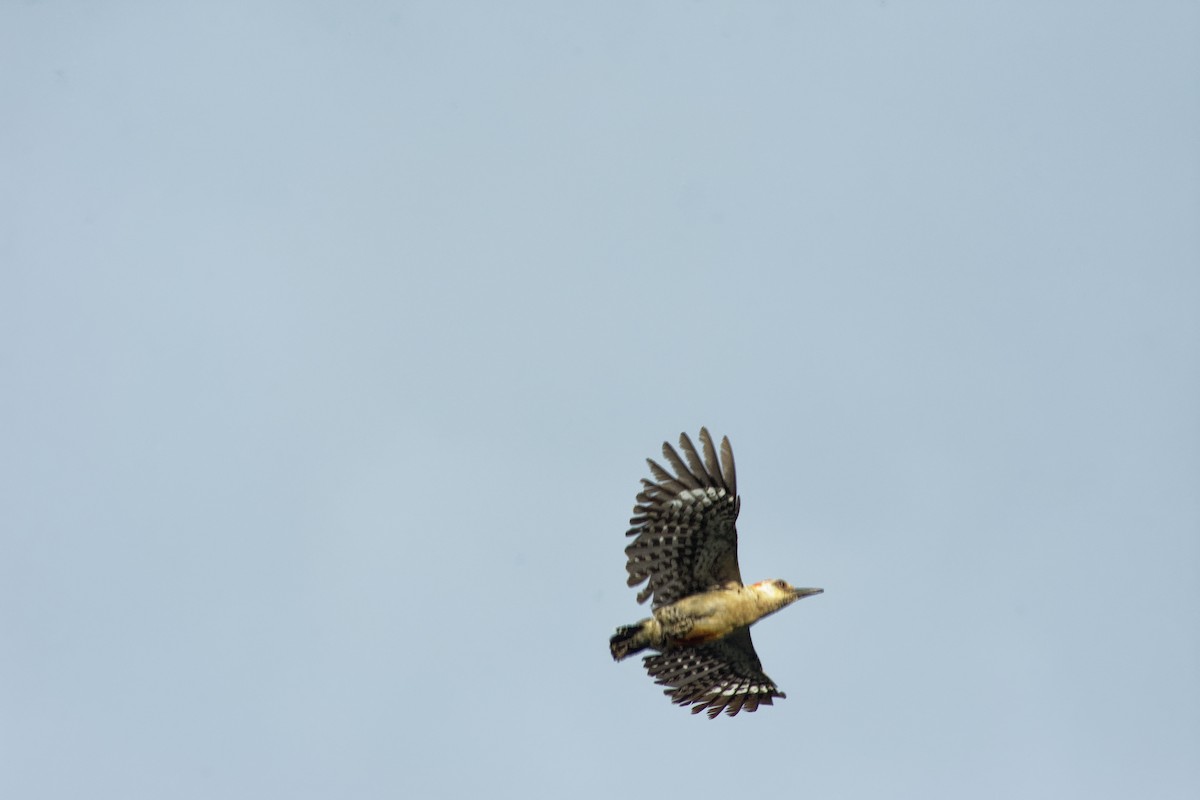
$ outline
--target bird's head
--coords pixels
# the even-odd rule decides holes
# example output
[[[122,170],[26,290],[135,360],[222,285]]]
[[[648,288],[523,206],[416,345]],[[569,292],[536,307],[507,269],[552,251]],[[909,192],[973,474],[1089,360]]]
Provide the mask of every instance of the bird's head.
[[[750,587],[760,601],[776,610],[781,609],[802,598],[823,593],[823,588],[798,588],[781,579],[761,581],[754,584]]]

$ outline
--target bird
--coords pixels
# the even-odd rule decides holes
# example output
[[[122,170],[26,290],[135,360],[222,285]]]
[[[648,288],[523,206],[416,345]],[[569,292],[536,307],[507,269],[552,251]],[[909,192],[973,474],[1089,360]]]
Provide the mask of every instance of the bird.
[[[627,534],[634,540],[625,548],[629,587],[646,584],[637,595],[638,604],[652,599],[653,616],[617,628],[610,640],[610,653],[616,662],[648,649],[656,652],[643,658],[643,666],[672,702],[713,719],[723,711],[729,716],[752,711],[786,696],[764,672],[750,635],[749,626],[801,599],[824,592],[819,588],[797,588],[783,580],[764,580],[747,586],[742,583],[738,562],[736,521],[740,508],[733,454],[728,436],[721,440],[720,459],[709,431],[702,427],[699,434],[703,458],[685,432],[679,436],[680,452],[665,441],[662,452],[674,475],[652,459],[647,460],[653,480],[643,478]]]

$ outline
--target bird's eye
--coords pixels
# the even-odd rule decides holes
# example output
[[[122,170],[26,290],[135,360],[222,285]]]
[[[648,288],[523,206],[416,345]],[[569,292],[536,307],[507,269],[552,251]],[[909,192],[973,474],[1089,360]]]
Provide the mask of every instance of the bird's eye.
[[[779,579],[774,582],[776,587],[780,589],[787,589],[787,584],[785,580]]]

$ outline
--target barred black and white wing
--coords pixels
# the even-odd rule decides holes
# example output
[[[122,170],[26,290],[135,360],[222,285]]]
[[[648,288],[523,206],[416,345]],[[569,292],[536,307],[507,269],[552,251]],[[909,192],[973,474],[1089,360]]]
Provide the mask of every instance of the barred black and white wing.
[[[693,714],[706,711],[711,720],[723,712],[732,717],[742,710],[753,712],[761,705],[772,705],[774,697],[785,698],[784,694],[762,670],[761,663],[755,652],[748,628],[741,628],[721,640],[694,648],[680,648],[644,658],[644,666],[658,684],[669,687],[665,692],[675,704],[690,706]]]
[[[642,479],[643,490],[638,496],[628,536],[637,537],[625,550],[627,557],[628,585],[635,586],[645,581],[647,585],[638,593],[638,603],[652,598],[655,609],[696,593],[742,585],[737,558],[737,536],[735,524],[740,504],[737,494],[735,465],[728,437],[722,440],[719,460],[710,433],[703,427],[699,436],[704,455],[702,459],[688,436],[681,433],[680,446],[683,457],[666,442],[663,447],[664,457],[674,470],[674,475],[651,459],[647,459],[654,481]]]

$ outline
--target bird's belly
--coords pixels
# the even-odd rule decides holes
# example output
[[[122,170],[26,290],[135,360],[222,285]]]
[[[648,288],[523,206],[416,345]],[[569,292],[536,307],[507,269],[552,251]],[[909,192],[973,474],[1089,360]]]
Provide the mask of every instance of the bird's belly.
[[[660,623],[668,641],[677,646],[697,646],[717,640],[727,635],[740,625],[745,624],[736,593],[725,591],[714,591],[691,596],[656,611],[655,615]]]
[[[696,646],[708,643],[721,638],[728,634],[732,628],[723,620],[711,617],[695,621],[690,629],[677,638],[677,644],[688,646]]]

